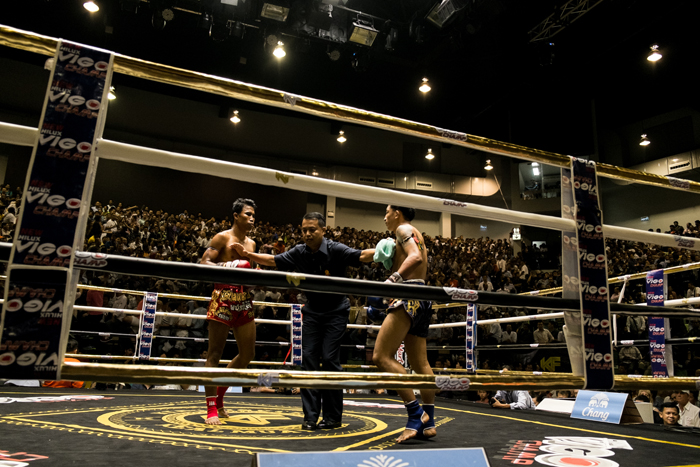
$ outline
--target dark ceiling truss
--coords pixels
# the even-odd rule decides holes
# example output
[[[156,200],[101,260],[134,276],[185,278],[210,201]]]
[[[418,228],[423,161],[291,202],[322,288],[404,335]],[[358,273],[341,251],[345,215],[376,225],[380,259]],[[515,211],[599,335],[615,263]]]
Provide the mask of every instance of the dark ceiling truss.
[[[605,0],[570,0],[558,8],[544,20],[528,32],[529,37],[531,42],[545,41],[550,39],[597,6]]]

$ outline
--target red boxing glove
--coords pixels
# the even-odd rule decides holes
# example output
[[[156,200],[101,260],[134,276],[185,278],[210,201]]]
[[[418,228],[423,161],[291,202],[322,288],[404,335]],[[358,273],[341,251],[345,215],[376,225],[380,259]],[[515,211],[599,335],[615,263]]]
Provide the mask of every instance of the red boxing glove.
[[[238,260],[230,261],[222,264],[223,267],[236,268],[243,268],[250,269],[251,265],[249,261],[247,260],[240,259]]]

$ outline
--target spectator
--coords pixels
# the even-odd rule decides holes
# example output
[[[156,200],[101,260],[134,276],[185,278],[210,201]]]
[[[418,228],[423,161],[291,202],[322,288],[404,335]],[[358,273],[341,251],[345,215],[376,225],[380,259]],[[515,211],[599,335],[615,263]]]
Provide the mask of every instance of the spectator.
[[[540,320],[537,324],[537,329],[533,333],[534,343],[541,344],[546,344],[554,341],[554,338],[548,329],[545,329],[542,321]]]
[[[689,403],[691,395],[689,390],[684,390],[680,391],[676,391],[671,395],[677,404],[679,409],[680,425],[685,426],[700,427],[700,408],[694,405]]]

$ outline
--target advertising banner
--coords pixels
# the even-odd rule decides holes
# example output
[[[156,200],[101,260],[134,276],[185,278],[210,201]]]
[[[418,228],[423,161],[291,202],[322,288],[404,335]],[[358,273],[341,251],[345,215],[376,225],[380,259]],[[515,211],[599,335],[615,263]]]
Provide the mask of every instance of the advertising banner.
[[[292,327],[292,359],[291,361],[293,365],[302,365],[302,305],[297,304],[293,304],[291,309]]]
[[[583,344],[585,387],[595,389],[611,389],[614,385],[614,379],[612,343],[607,276],[607,262],[603,229],[603,221],[599,203],[596,167],[595,162],[572,157],[572,173],[579,265],[579,276],[580,296],[582,309],[581,320]]]
[[[476,346],[476,331],[477,309],[476,305],[472,303],[467,305],[466,324],[466,350],[465,369],[470,373],[476,373],[476,358],[474,350]]]
[[[66,338],[69,328],[74,290],[68,288],[75,248],[82,245],[84,232],[77,228],[82,213],[86,215],[88,207],[83,204],[89,199],[95,166],[94,145],[103,128],[112,64],[112,53],[67,42],[59,42],[53,60],[53,65],[39,126],[39,132],[30,161],[8,269],[8,278],[0,328],[0,344],[3,350],[0,366],[4,378],[21,379],[25,378],[60,379],[60,367],[65,345],[61,345],[61,338]],[[33,357],[28,352],[37,352]]]
[[[147,292],[144,294],[143,305],[143,314],[140,321],[140,331],[138,349],[138,353],[137,353],[139,360],[150,360],[152,352],[154,329],[155,329],[156,315],[158,299],[158,293]]]
[[[665,355],[666,345],[665,341],[666,325],[664,317],[648,317],[648,328],[652,375],[655,377],[668,377],[669,375]],[[665,278],[663,270],[657,270],[647,273],[646,280],[646,296],[647,306],[663,306],[665,298]]]

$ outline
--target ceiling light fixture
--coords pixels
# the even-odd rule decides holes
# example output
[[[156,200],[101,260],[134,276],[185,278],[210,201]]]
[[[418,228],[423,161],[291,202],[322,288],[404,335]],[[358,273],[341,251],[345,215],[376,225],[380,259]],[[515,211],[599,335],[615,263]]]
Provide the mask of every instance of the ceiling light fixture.
[[[100,9],[98,5],[93,1],[88,1],[84,3],[83,2],[83,7],[88,11],[91,13],[95,13],[96,12]]]
[[[284,49],[284,45],[282,41],[278,41],[276,46],[273,52],[273,55],[279,59],[280,59],[286,56],[286,52]]]
[[[425,156],[425,158],[429,160],[433,160],[435,157],[436,156],[432,153],[432,149],[430,148],[429,147],[428,152]]]
[[[291,9],[282,5],[264,2],[261,14],[262,17],[282,22],[286,21]]]
[[[432,89],[431,88],[428,83],[428,78],[424,78],[422,79],[422,83],[419,88],[419,89],[422,93],[426,93],[430,91]]]
[[[491,160],[487,160],[484,169],[489,171],[493,169],[493,166],[491,164]]]
[[[650,141],[647,137],[647,134],[642,134],[641,137],[639,144],[641,146],[646,146],[650,145]]]
[[[229,120],[235,124],[239,123],[241,120],[239,116],[239,112],[238,110],[234,110],[233,115]]]
[[[539,163],[535,162],[532,162],[532,167],[539,167]]]
[[[539,167],[534,167],[533,165],[533,176],[538,176],[540,175],[540,171]]]
[[[453,17],[455,13],[464,7],[456,0],[442,0],[435,4],[426,18],[430,22],[441,29],[445,24],[448,21]]]
[[[108,97],[109,100],[113,100],[117,98],[116,97],[115,88],[112,86],[110,86]]]
[[[647,58],[648,61],[655,62],[661,59],[662,55],[659,51],[659,47],[657,44],[653,44],[655,45],[650,46],[651,51]]]
[[[347,141],[347,139],[344,135],[344,132],[345,131],[341,130],[339,131],[339,135],[337,139],[338,142],[343,143]]]
[[[371,47],[379,32],[378,30],[374,28],[372,19],[368,17],[364,18],[360,15],[358,15],[357,20],[353,24],[353,31],[349,39],[349,41],[366,46]]]

